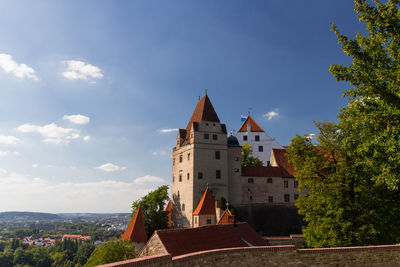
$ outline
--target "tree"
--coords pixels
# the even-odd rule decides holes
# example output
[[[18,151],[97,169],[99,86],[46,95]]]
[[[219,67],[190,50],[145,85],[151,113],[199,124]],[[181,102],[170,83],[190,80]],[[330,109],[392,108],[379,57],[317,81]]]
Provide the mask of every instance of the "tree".
[[[316,247],[362,245],[395,243],[400,241],[400,225],[392,223],[400,219],[400,211],[398,203],[400,196],[399,188],[400,170],[400,57],[400,20],[399,1],[388,0],[384,5],[378,1],[355,0],[354,8],[360,20],[366,23],[368,36],[364,36],[359,33],[354,41],[340,33],[336,26],[332,23],[332,29],[335,33],[345,53],[353,58],[350,66],[331,65],[330,71],[338,81],[347,81],[352,86],[343,93],[348,98],[349,104],[338,113],[339,123],[316,123],[319,130],[318,147],[314,146],[310,138],[297,136],[292,140],[288,150],[289,159],[294,166],[300,186],[307,188],[309,194],[300,196],[296,204],[308,225],[303,230],[308,245]]]
[[[132,205],[132,217],[141,204],[144,217],[144,219],[147,235],[151,236],[155,230],[160,229],[164,229],[168,228],[168,213],[163,210],[169,199],[168,192],[168,186],[164,185],[155,190],[150,192],[145,196],[139,200],[134,201]]]
[[[95,266],[104,264],[109,263],[132,259],[136,257],[135,247],[133,242],[117,240],[111,240],[113,241],[106,242],[102,244],[94,250],[87,262],[84,266],[90,267],[91,266]]]
[[[245,143],[242,145],[241,154],[241,165],[245,167],[256,166],[263,166],[263,164],[261,160],[257,158],[252,156],[253,151],[251,145],[247,143]]]

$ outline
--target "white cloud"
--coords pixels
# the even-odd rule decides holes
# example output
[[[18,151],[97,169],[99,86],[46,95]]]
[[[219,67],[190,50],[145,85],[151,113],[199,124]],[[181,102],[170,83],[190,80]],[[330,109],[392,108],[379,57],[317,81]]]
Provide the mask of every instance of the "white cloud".
[[[7,172],[5,169],[1,168],[0,169],[0,175],[5,175]]]
[[[8,136],[0,135],[0,143],[2,144],[6,144],[13,145],[21,143],[21,140],[19,138],[12,136]]]
[[[84,142],[85,140],[86,142],[91,140],[91,136],[84,136],[83,138]]]
[[[10,210],[52,212],[100,212],[104,213],[115,212],[130,212],[132,202],[142,197],[152,190],[157,189],[154,185],[142,186],[132,181],[128,182],[112,180],[106,180],[91,182],[55,182],[40,178],[32,178],[22,174],[10,173],[11,174],[0,177],[0,210],[5,211]]]
[[[5,72],[10,73],[14,76],[21,79],[26,77],[31,79],[35,81],[39,80],[37,76],[35,74],[35,70],[25,64],[19,64],[15,61],[13,60],[11,55],[7,54],[0,54],[0,68],[2,68]]]
[[[96,167],[98,169],[103,171],[110,172],[122,170],[125,170],[126,168],[127,167],[123,167],[115,165],[111,163],[108,163],[104,164],[100,166]]]
[[[153,183],[161,183],[165,182],[164,179],[163,179],[159,177],[149,175],[145,175],[145,176],[134,179],[134,183],[138,184]]]
[[[163,150],[158,150],[160,151],[154,151],[153,150],[152,155],[157,156],[163,156],[167,155],[167,152]]]
[[[263,115],[269,120],[273,119],[275,117],[279,116],[279,113],[275,111],[271,111],[266,114]]]
[[[37,164],[32,164],[32,168],[36,168],[34,169],[38,168],[39,165]]]
[[[90,122],[90,118],[86,116],[78,114],[76,115],[65,115],[63,116],[63,120],[67,120],[75,124],[79,124],[83,125],[88,123]]]
[[[16,156],[20,156],[20,153],[16,151],[11,152],[9,151],[0,151],[0,157],[3,157],[11,155]]]
[[[160,133],[166,133],[177,132],[178,130],[178,128],[173,128],[169,129],[162,129],[161,128]]]
[[[310,139],[312,139],[316,136],[315,135],[314,133],[309,133],[311,134],[307,134],[306,137]]]
[[[58,126],[54,123],[49,124],[42,126],[27,123],[19,126],[17,130],[23,133],[39,133],[44,137],[43,142],[50,144],[60,144],[62,143],[67,144],[72,140],[80,138],[80,130],[71,128],[65,128]]]
[[[75,60],[71,60],[69,61],[65,61],[67,68],[65,72],[62,72],[62,74],[66,79],[73,80],[81,79],[82,80],[89,80],[93,82],[94,82],[93,79],[100,79],[103,77],[102,70],[98,67],[82,61]]]

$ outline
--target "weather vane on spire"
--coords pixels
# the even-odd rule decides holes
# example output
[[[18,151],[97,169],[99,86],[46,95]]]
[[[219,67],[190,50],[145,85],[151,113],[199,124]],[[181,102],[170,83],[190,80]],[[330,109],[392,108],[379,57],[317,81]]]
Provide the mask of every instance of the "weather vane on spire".
[[[205,90],[205,95],[207,95],[207,87]]]

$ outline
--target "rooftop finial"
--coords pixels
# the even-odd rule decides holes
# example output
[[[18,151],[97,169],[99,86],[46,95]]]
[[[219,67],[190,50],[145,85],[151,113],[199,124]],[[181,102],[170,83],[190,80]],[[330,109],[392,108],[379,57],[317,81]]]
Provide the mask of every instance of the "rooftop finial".
[[[207,95],[207,87],[205,90],[205,95]]]
[[[252,108],[250,106],[248,109],[248,113],[249,117],[252,110]]]
[[[199,95],[198,98],[199,102],[201,98]]]

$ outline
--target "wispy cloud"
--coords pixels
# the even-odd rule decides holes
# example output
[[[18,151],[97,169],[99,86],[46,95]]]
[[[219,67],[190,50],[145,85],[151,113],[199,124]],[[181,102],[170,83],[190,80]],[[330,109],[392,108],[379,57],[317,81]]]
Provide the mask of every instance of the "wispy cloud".
[[[62,72],[62,74],[66,79],[73,80],[77,80],[79,79],[84,80],[88,80],[94,82],[95,79],[101,79],[103,76],[102,70],[98,67],[90,64],[86,62],[75,60],[72,60],[68,61],[64,61],[67,66],[67,67],[66,71]]]
[[[0,169],[0,176],[2,176],[8,173],[7,172],[5,169],[1,168]]]
[[[101,165],[97,167],[96,168],[103,171],[107,172],[111,172],[115,171],[124,170],[127,168],[125,167],[120,167],[122,166],[115,165],[111,163],[107,163],[102,165]]]
[[[134,183],[138,184],[153,183],[161,183],[165,182],[164,179],[163,179],[159,177],[148,175],[134,179]]]
[[[67,144],[72,140],[80,138],[80,130],[72,128],[65,128],[58,126],[54,123],[49,124],[42,126],[27,123],[27,124],[20,125],[17,129],[19,132],[26,133],[38,133],[44,138],[42,141],[49,144]]]
[[[85,136],[84,135],[83,140],[87,142],[91,140],[91,136]]]
[[[10,136],[0,135],[0,143],[3,144],[13,145],[21,143],[21,140],[19,138],[12,136]]]
[[[83,115],[78,114],[74,115],[65,115],[63,116],[63,120],[67,120],[71,122],[71,123],[84,125],[90,122],[90,117],[85,116]]]
[[[178,130],[178,128],[171,128],[167,129],[162,129],[161,128],[160,133],[166,133],[177,132]]]
[[[6,171],[2,176],[0,170],[0,210],[29,210],[47,212],[130,212],[132,201],[137,200],[156,188],[153,184],[143,185],[137,184],[134,179],[128,182],[112,180],[105,180],[93,182],[55,182],[40,178],[32,178],[23,174],[11,173],[6,176]],[[6,201],[11,199],[15,201]]]
[[[11,55],[7,54],[0,54],[0,66],[5,72],[10,73],[15,77],[22,79],[25,78],[29,78],[35,81],[39,80],[37,76],[35,74],[35,70],[27,65],[25,64],[19,64],[14,60],[13,59]]]
[[[16,151],[0,151],[0,157],[4,157],[12,155],[15,156],[20,156],[20,153]]]
[[[269,120],[273,119],[274,118],[279,116],[279,113],[275,110],[276,111],[271,111],[265,114],[264,113],[264,117],[265,117]]]

